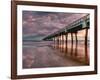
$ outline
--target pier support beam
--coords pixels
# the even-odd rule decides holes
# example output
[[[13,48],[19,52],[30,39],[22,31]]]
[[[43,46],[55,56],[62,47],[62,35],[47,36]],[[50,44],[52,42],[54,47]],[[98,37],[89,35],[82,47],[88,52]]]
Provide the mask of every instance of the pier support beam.
[[[59,36],[57,36],[57,47],[55,48],[59,48]]]
[[[60,50],[60,35],[58,35],[58,47]]]
[[[88,29],[86,29],[85,32],[85,62],[88,62],[88,54],[87,49],[88,51],[87,47],[88,49],[88,41],[87,43],[88,39]]]
[[[56,40],[55,42],[55,37],[53,38],[54,42],[54,49],[55,47],[56,43],[55,45]]]
[[[54,40],[55,47],[56,49],[57,45],[57,37],[54,37],[55,41]]]
[[[68,43],[68,34],[67,32],[65,36],[66,38],[65,47],[66,45],[65,50],[66,54],[68,51],[68,45],[67,47]]]
[[[61,48],[61,52],[62,50],[62,33],[61,36],[61,47],[60,45]]]
[[[62,45],[61,43],[62,47],[61,45],[62,50],[61,50],[63,53],[64,49],[64,35],[62,33]]]
[[[78,54],[77,50],[78,48],[77,49],[78,45],[78,41],[77,36],[77,32],[75,32],[75,42],[76,40],[75,49],[75,56],[79,55]]]
[[[60,52],[62,48],[61,47],[62,41],[61,37],[62,39],[62,35],[60,33]]]
[[[73,33],[71,33],[71,55],[73,55]]]
[[[60,48],[61,42],[61,35],[59,35],[59,51],[61,47]]]

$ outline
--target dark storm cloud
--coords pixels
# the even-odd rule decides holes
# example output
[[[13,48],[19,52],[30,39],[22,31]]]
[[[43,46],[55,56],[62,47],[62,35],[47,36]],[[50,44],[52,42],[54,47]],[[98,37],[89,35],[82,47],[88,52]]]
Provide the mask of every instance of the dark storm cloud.
[[[45,36],[58,30],[65,27],[66,26],[76,20],[86,15],[87,14],[80,14],[76,13],[78,14],[74,13],[66,13],[56,12],[58,13],[54,12],[47,12],[33,11],[23,11],[23,19],[22,17],[23,21],[22,20],[23,24],[23,35],[28,35],[26,34],[31,35],[33,34],[34,36],[34,34],[38,36],[41,35],[41,36]]]

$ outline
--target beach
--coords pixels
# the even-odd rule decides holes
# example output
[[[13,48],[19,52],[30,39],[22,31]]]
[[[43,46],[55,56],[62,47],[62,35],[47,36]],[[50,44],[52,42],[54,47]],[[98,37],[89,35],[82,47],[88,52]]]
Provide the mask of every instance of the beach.
[[[23,55],[22,53],[23,57],[22,59],[23,64],[23,68],[39,68],[54,67],[61,67],[76,66],[81,66],[88,65],[84,63],[85,58],[84,55],[85,51],[84,53],[84,45],[82,43],[78,44],[77,53],[78,54],[77,57],[73,54],[75,54],[75,45],[73,45],[73,52],[70,51],[72,51],[71,47],[71,43],[69,41],[68,44],[68,49],[67,53],[65,49],[66,47],[64,43],[64,45],[60,45],[59,49],[58,46],[53,43],[55,42],[51,41],[24,41],[23,44]],[[88,57],[89,55],[89,46],[88,48]],[[71,54],[72,52],[72,56]]]

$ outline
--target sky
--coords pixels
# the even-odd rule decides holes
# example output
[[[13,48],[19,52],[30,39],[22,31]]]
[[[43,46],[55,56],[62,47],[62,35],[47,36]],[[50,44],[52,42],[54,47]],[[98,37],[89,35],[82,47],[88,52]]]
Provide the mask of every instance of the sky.
[[[47,12],[31,11],[23,11],[22,15],[23,15],[22,19],[23,35],[24,39],[28,38],[33,39],[40,40],[46,36],[55,32],[62,28],[63,28],[74,21],[75,21],[80,18],[88,14],[82,13],[70,13],[54,12]]]

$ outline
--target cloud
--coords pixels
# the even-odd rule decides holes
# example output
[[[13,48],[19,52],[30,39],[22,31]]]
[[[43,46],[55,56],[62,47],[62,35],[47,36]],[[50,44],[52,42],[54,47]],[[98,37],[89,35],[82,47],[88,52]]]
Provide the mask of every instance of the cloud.
[[[45,35],[45,36],[58,30],[65,27],[66,26],[76,20],[86,15],[87,14],[77,13],[64,13],[58,12],[60,13],[52,12],[45,12],[31,11],[23,11],[23,21],[22,19],[23,25],[23,35],[32,35],[37,34],[38,37],[39,35],[40,34]]]

